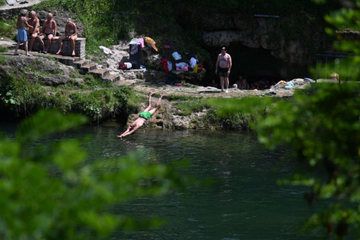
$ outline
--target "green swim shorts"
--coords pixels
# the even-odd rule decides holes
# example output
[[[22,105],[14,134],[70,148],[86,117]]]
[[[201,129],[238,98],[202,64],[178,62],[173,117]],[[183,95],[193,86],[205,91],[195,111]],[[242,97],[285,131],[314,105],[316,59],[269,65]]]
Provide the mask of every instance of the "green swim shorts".
[[[151,118],[152,115],[151,112],[141,112],[139,116],[140,117],[141,117],[147,120],[150,118]]]

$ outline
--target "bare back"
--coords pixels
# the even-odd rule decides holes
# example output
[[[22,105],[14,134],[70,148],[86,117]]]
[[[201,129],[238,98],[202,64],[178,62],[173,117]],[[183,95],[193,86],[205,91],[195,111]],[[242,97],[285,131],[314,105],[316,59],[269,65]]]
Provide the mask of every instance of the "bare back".
[[[28,26],[26,17],[24,16],[19,16],[18,19],[17,24],[17,28],[20,29],[25,29],[26,26]]]

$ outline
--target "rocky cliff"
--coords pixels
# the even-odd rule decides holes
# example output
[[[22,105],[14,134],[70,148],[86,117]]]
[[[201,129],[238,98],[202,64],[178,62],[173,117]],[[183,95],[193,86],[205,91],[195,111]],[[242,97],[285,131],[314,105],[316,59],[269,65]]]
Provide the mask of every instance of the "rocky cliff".
[[[323,31],[325,24],[323,20],[311,18],[302,13],[277,15],[233,13],[229,12],[224,13],[215,9],[207,8],[200,11],[190,6],[182,6],[177,9],[177,13],[178,23],[185,29],[189,31],[197,31],[202,39],[204,48],[211,52],[213,64],[215,60],[216,54],[220,52],[220,47],[227,46],[228,52],[233,56],[235,75],[249,75],[262,77],[289,78],[302,77],[307,74],[309,66],[314,66],[315,62],[315,54],[327,50],[331,49],[332,40]]]

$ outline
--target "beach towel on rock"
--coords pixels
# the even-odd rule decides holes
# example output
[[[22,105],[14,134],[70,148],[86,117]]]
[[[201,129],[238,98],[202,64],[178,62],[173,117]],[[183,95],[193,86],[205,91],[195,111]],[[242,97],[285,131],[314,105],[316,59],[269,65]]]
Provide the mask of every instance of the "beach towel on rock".
[[[175,60],[180,60],[182,58],[180,54],[177,52],[173,52],[172,55],[173,56]]]
[[[168,62],[166,58],[164,58],[161,60],[162,66],[163,64],[163,68],[165,72],[165,73],[169,73],[168,64]]]
[[[177,63],[176,66],[176,70],[179,71],[188,71],[188,64],[187,64],[183,62],[179,62],[181,63]]]
[[[141,45],[142,48],[144,48],[144,39],[142,38],[133,38],[130,42],[130,44],[136,44],[136,43]]]
[[[146,37],[144,38],[146,43],[151,45],[154,50],[157,51],[158,51],[158,49],[155,44],[157,43],[152,39],[150,37]]]
[[[190,67],[193,68],[194,68],[197,62],[197,61],[193,56],[190,60]]]
[[[103,46],[98,47],[103,50],[105,54],[112,54],[112,51],[110,49]]]
[[[291,82],[287,82],[285,86],[285,88],[293,88],[294,86],[295,85]]]
[[[168,61],[167,60],[168,66],[168,70],[171,71],[172,69],[172,62]]]

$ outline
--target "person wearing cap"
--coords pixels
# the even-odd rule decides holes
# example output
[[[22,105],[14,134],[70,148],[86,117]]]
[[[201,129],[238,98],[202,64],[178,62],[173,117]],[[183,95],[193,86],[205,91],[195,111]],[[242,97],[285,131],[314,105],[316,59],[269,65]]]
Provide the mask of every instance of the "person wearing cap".
[[[71,43],[72,49],[72,55],[74,58],[75,54],[75,41],[77,38],[77,29],[76,24],[72,22],[71,18],[68,18],[67,21],[65,28],[65,35],[60,37],[59,40],[59,49],[56,55],[58,55],[62,54],[62,50],[63,40],[65,39],[69,39]]]
[[[27,33],[25,29],[26,27],[30,28],[34,28],[29,24],[28,25],[28,21],[26,17],[28,13],[27,10],[21,10],[17,20],[17,27],[18,31],[17,38],[17,44],[15,50],[14,55],[19,55],[18,53],[18,49],[20,45],[21,44],[25,44],[25,52],[27,56],[31,56],[30,55],[28,52]]]
[[[232,65],[232,60],[231,56],[227,53],[227,51],[225,47],[222,47],[221,52],[218,56],[216,63],[216,68],[215,72],[216,74],[219,73],[220,79],[221,91],[224,92],[224,84],[225,86],[225,92],[228,93],[229,82],[229,78],[230,72]]]

